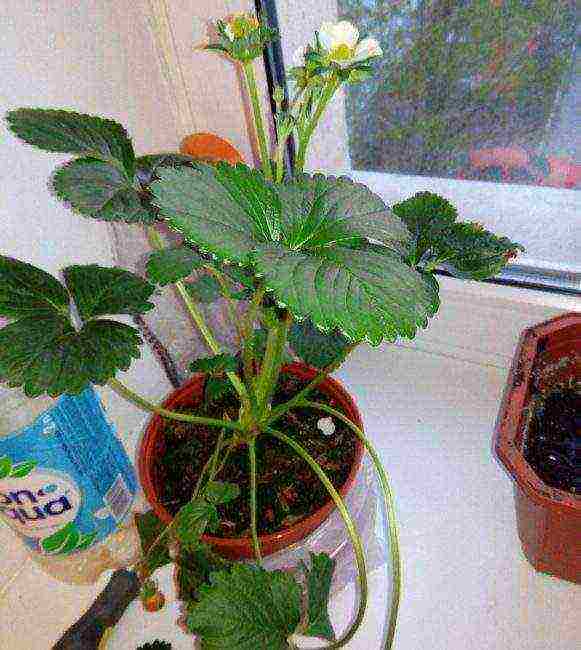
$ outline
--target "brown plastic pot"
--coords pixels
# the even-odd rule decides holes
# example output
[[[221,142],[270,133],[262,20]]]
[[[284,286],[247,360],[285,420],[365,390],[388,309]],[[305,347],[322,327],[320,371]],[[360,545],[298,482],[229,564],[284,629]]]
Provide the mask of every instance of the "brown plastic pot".
[[[524,330],[509,375],[495,434],[495,452],[515,482],[515,502],[518,532],[524,554],[535,569],[576,583],[581,583],[581,496],[549,486],[542,481],[524,458],[523,452],[530,409],[533,394],[573,377],[581,381],[581,313],[570,313]]]
[[[162,504],[159,498],[159,480],[156,469],[156,459],[164,453],[165,445],[163,433],[164,421],[159,415],[153,415],[148,424],[140,448],[138,460],[138,469],[141,483],[148,501],[156,514],[164,523],[169,524],[174,518]],[[300,541],[316,530],[328,517],[335,507],[331,500],[314,513],[284,530],[273,534],[259,536],[263,556],[270,555]],[[362,421],[358,410],[352,398],[338,381],[328,377],[317,389],[333,400],[334,407],[345,414],[355,425],[362,428]],[[251,537],[235,538],[220,538],[204,534],[202,540],[223,556],[233,560],[254,558]],[[164,408],[171,409],[179,407],[195,407],[201,402],[205,378],[203,374],[197,374],[180,389],[172,393],[164,402]],[[354,483],[361,464],[365,448],[358,438],[356,445],[355,458],[347,479],[338,491],[343,498],[347,495]],[[308,381],[316,376],[319,370],[300,363],[293,363],[283,367],[282,372]]]

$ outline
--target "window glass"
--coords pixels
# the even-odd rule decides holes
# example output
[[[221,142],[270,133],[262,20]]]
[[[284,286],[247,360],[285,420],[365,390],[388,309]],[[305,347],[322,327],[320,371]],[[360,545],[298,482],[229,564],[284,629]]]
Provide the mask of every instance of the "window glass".
[[[579,135],[575,122],[575,106],[580,96],[581,77],[575,74],[576,52],[574,3],[569,0],[338,0],[338,13],[379,39],[386,57],[370,81],[350,87],[347,98],[347,121],[351,159],[354,168],[424,175],[577,189],[581,188],[581,164]]]

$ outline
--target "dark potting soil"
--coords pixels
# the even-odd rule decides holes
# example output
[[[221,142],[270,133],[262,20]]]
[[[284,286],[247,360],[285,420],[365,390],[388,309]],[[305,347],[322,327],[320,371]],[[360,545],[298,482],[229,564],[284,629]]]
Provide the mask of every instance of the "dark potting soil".
[[[541,479],[549,486],[571,492],[573,494],[581,494],[581,392],[572,387],[561,387],[553,391],[540,401],[540,405],[532,416],[524,453],[525,458]]]
[[[306,462],[284,443],[268,435],[258,435],[256,446],[257,462],[257,486],[258,532],[263,535],[279,532],[313,513],[330,500],[327,490]],[[219,429],[186,423],[166,421],[164,432],[166,453],[155,461],[161,489],[160,499],[172,516],[190,500],[201,471],[211,455],[217,439]],[[344,485],[355,458],[356,436],[343,422],[321,411],[296,407],[279,419],[273,426],[298,442],[317,460],[337,489]],[[218,507],[221,522],[219,530],[211,535],[224,538],[250,536],[249,482],[249,459],[247,446],[243,445],[231,453],[226,464],[215,479],[236,483],[240,489],[240,496],[232,502]],[[182,409],[180,411],[221,418],[226,414],[232,421],[238,418],[238,400],[233,396],[227,396],[213,403],[210,409]],[[274,405],[287,401],[307,383],[294,377],[282,376],[273,401]],[[317,426],[319,419],[332,417],[335,427],[333,435],[325,435]],[[338,404],[315,389],[308,398],[338,408]]]

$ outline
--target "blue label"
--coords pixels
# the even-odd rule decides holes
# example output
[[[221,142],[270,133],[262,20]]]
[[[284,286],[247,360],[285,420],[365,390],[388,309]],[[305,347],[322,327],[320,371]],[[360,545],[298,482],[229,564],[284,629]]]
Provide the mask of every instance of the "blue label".
[[[0,438],[0,516],[22,537],[25,544],[34,551],[48,555],[66,555],[84,550],[101,541],[114,532],[130,510],[137,488],[135,473],[128,457],[111,424],[107,421],[103,407],[95,390],[91,386],[78,396],[63,395],[55,405],[40,416],[30,425],[6,437]]]

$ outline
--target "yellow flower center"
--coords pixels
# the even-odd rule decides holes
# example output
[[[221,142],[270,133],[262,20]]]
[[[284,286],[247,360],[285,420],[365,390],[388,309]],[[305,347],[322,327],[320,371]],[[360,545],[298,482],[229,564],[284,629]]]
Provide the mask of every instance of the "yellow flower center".
[[[354,54],[354,49],[343,43],[334,47],[330,52],[329,55],[330,60],[340,62],[346,61],[352,58]]]

